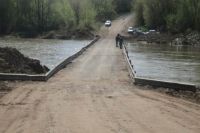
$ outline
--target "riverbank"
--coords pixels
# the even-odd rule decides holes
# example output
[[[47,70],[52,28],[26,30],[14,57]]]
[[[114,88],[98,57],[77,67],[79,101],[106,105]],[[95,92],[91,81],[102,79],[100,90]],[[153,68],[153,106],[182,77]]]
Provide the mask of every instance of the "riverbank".
[[[95,33],[91,31],[87,30],[82,31],[80,30],[71,31],[57,30],[58,31],[53,31],[45,32],[41,34],[37,33],[38,34],[28,33],[13,33],[5,35],[1,35],[0,37],[5,38],[20,38],[37,39],[54,39],[71,40],[71,39],[78,40],[83,40],[83,39],[87,40],[91,40],[95,37]]]
[[[148,43],[153,43],[164,44],[181,45],[196,46],[200,46],[200,34],[199,32],[191,31],[193,32],[182,33],[176,34],[164,33],[154,32],[156,33],[140,34],[135,34],[126,36],[126,39],[132,41],[144,41]]]
[[[95,37],[94,33],[88,30],[80,31],[82,30],[68,31],[61,30],[57,31],[51,31],[47,33],[42,34],[44,35],[39,35],[38,38],[45,39],[66,39],[64,40],[75,39],[80,40],[84,39],[91,40]]]

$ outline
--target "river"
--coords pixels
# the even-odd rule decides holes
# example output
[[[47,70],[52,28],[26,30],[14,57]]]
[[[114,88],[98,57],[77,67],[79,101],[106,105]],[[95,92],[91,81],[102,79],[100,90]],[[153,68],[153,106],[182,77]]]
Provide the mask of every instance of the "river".
[[[200,47],[186,46],[174,46],[166,44],[155,44],[135,43],[128,43],[127,46],[129,53],[131,59],[134,64],[134,67],[136,71],[136,75],[139,77],[146,78],[161,80],[175,82],[186,83],[199,85],[200,83]]]
[[[41,62],[41,64],[45,65],[51,69],[52,68],[66,58],[72,55],[77,52],[82,48],[87,45],[90,41],[88,40],[60,40],[36,39],[18,39],[14,38],[10,39],[0,38],[0,47],[10,47],[18,49],[18,50],[26,56],[36,59],[40,60]]]

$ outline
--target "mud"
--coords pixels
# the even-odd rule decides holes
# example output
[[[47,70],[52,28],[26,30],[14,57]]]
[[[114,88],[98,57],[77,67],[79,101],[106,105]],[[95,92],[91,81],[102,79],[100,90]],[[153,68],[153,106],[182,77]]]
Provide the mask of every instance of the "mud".
[[[0,48],[0,73],[13,73],[30,74],[40,74],[48,72],[50,70],[45,66],[43,66],[41,65],[39,60],[33,59],[26,57],[17,50],[18,49],[12,48],[8,48],[9,47],[5,48]]]

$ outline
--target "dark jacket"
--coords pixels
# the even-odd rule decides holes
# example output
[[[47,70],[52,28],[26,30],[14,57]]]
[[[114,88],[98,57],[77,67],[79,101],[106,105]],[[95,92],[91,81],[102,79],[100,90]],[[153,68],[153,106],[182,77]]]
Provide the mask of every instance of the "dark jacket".
[[[120,35],[117,35],[115,39],[117,43],[119,41],[120,37]]]

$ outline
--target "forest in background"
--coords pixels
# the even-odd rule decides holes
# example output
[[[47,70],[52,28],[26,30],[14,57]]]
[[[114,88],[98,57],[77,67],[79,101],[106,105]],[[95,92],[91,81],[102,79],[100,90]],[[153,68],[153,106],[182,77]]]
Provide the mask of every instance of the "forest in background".
[[[178,33],[182,32],[195,30],[196,31],[200,31],[200,0],[134,0],[133,2],[135,15],[136,17],[136,23],[138,26],[142,26],[148,29],[155,29],[161,31],[168,31],[172,33]]]
[[[95,30],[98,26],[98,22],[103,22],[108,19],[114,19],[118,15],[124,13],[130,12],[132,10],[136,17],[136,23],[138,26],[142,26],[147,29],[155,29],[161,31],[168,31],[172,33],[178,33],[193,30],[200,31],[200,0],[0,0],[0,34],[20,33],[35,35],[41,34],[49,31],[63,29],[63,30],[72,32],[77,30],[82,31],[90,31]]]
[[[132,5],[131,7],[132,0],[0,0],[0,34],[9,34],[13,32],[18,33],[22,33],[34,35],[40,34],[44,32],[47,32],[52,30],[56,30],[63,29],[67,31],[73,31],[78,30],[82,31],[87,30],[93,30],[97,27],[97,22],[101,22],[107,19],[111,19],[115,17],[119,14],[131,11]]]

